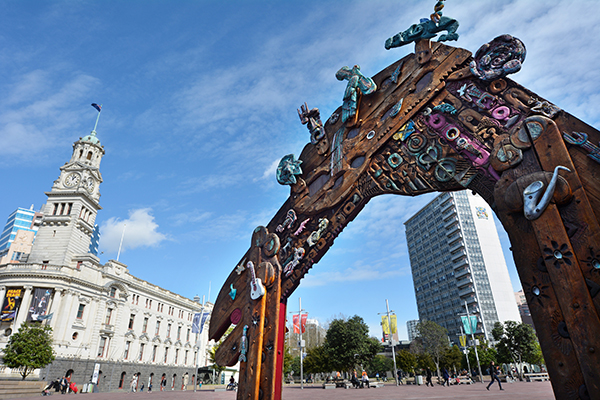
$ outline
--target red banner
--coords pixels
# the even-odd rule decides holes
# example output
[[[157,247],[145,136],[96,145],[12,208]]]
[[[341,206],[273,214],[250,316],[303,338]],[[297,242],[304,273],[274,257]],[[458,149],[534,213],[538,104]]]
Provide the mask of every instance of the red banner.
[[[302,333],[305,333],[306,327],[307,318],[307,314],[302,314],[301,319],[301,325]]]
[[[299,315],[293,315],[293,333],[299,334],[300,332],[300,325],[299,327],[300,320]]]

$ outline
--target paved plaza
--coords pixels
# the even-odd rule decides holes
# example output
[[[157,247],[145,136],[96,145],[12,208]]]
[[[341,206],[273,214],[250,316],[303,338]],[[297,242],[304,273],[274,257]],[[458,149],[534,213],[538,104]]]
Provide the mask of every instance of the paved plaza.
[[[547,382],[519,382],[502,384],[505,390],[501,391],[495,383],[489,391],[486,390],[487,381],[485,384],[462,385],[447,387],[437,386],[433,387],[406,385],[396,387],[391,383],[382,388],[360,389],[333,389],[325,390],[319,385],[306,385],[302,391],[298,385],[286,385],[283,390],[283,400],[349,400],[353,399],[380,400],[405,399],[411,400],[422,399],[500,399],[513,400],[517,399],[538,400],[554,399],[551,384]],[[74,396],[79,397],[89,397],[89,400],[230,400],[236,399],[236,393],[231,391],[213,391],[206,388],[195,393],[191,391],[176,391],[133,393],[124,391],[120,392],[106,393],[67,395],[53,394],[59,400],[65,397],[66,400]],[[22,398],[19,400],[39,400],[40,396],[26,398]]]

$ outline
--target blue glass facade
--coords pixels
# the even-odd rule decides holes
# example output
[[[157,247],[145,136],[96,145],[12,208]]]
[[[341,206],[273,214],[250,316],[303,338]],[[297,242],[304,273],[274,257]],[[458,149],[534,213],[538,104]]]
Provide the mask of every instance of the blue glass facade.
[[[35,211],[32,209],[19,208],[10,214],[0,237],[0,253],[8,249],[10,245],[14,240],[18,230],[30,231],[37,232],[38,227],[33,225],[33,223],[35,216]]]

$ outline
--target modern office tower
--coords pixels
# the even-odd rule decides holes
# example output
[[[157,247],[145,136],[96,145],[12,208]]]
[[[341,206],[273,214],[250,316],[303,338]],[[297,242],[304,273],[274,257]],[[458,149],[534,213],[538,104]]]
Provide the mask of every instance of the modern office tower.
[[[407,324],[408,340],[411,341],[415,339],[418,335],[417,329],[417,325],[419,322],[419,320],[410,320],[405,324]]]
[[[26,209],[20,207],[9,215],[5,226],[0,237],[0,258],[3,254],[7,250],[15,238],[18,230],[37,232],[41,218],[41,213],[34,211],[32,205],[30,209]]]
[[[93,233],[92,234],[91,240],[89,248],[89,253],[94,254],[92,255],[98,256],[98,252],[100,237],[100,229],[98,224],[95,224]]]
[[[418,310],[420,319],[433,321],[446,328],[451,341],[458,343],[457,337],[461,334],[461,315],[466,315],[465,304],[467,304],[471,315],[477,316],[478,323],[476,333],[484,335],[486,339],[491,339],[491,330],[496,322],[510,320],[521,321],[507,268],[490,207],[483,199],[466,191],[440,194],[405,223],[406,234]]]
[[[523,323],[529,324],[534,327],[533,321],[531,315],[523,290],[519,290],[521,291],[515,292],[515,297],[520,315]]]

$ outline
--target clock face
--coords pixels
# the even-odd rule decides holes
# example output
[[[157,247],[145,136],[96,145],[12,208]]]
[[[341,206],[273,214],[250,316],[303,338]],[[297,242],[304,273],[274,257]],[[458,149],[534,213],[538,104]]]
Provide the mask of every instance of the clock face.
[[[85,182],[85,186],[88,191],[91,192],[93,191],[95,186],[95,182],[93,178],[89,177],[88,177]]]
[[[71,173],[66,177],[64,181],[64,185],[67,187],[72,187],[78,184],[81,178],[79,174],[77,173]]]

